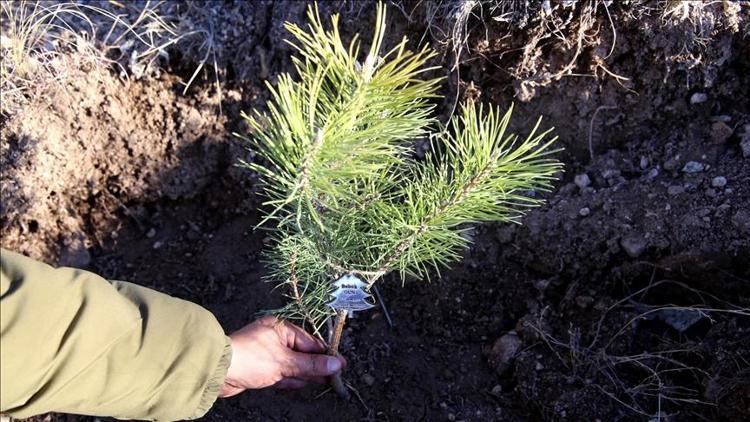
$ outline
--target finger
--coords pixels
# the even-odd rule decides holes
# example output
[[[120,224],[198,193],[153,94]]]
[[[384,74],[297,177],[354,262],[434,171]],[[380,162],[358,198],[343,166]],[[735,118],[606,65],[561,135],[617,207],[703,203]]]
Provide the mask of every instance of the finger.
[[[299,352],[312,353],[323,353],[326,349],[325,345],[318,339],[313,336],[300,327],[296,325],[287,322],[283,324],[283,328],[286,332],[287,346]]]
[[[322,384],[327,384],[329,381],[327,377],[304,377],[303,380],[309,383]]]
[[[275,384],[274,387],[280,389],[300,389],[306,386],[307,382],[304,380],[298,378],[294,378],[290,377],[291,378],[285,378]]]
[[[343,366],[343,360],[337,357],[319,354],[313,354],[290,351],[286,360],[285,365],[282,371],[282,375],[286,377],[323,377],[330,376],[340,371]]]
[[[342,364],[342,368],[344,369],[348,367],[348,361],[341,355],[336,355],[337,358],[341,360]]]

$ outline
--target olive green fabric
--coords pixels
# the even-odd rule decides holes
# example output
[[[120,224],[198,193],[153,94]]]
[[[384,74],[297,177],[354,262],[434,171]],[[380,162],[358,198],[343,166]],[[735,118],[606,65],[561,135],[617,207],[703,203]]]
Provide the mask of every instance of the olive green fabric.
[[[168,420],[191,419],[203,416],[215,401],[231,360],[231,346],[221,327],[211,313],[197,305],[127,282],[110,282],[90,272],[68,268],[57,269],[3,249],[0,256],[0,411],[21,418],[50,411],[134,419]]]

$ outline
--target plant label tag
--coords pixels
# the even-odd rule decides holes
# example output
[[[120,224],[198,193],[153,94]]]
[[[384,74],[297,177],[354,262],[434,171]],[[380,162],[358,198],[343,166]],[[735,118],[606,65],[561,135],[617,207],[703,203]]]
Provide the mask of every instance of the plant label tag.
[[[365,310],[375,306],[373,297],[364,290],[367,285],[360,279],[352,275],[346,275],[333,283],[336,288],[332,294],[333,300],[326,304],[335,310],[346,310],[350,312]]]

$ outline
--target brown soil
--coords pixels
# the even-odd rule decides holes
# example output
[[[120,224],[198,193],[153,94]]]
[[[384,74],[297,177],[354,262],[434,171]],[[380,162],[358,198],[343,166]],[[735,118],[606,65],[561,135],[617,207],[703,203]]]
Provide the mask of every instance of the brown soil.
[[[528,44],[534,31],[506,24],[468,20],[469,37],[458,74],[449,72],[452,57],[444,56],[449,81],[442,115],[451,112],[455,90],[503,105],[516,100],[515,128],[523,132],[540,113],[559,136],[567,171],[545,206],[528,214],[522,226],[484,225],[474,232],[475,242],[463,261],[429,284],[387,278],[380,289],[394,324],[390,326],[381,309],[362,313],[349,323],[341,349],[350,362],[346,378],[358,394],[348,403],[319,387],[297,392],[261,391],[218,402],[205,420],[650,420],[742,420],[750,418],[750,318],[740,315],[750,304],[750,157],[743,155],[741,143],[750,144],[750,48],[741,28],[735,31],[728,16],[713,14],[711,37],[700,47],[679,39],[681,27],[666,25],[658,15],[633,16],[610,7],[617,36],[613,54],[610,23],[600,4],[588,37],[567,76],[546,83],[542,73],[564,68],[577,48],[548,42],[520,72],[525,57],[514,48]],[[216,36],[223,88],[217,93],[210,74],[184,97],[180,83],[196,59],[186,51],[159,80],[123,82],[105,72],[86,71],[31,103],[24,113],[2,122],[2,245],[52,263],[86,267],[107,277],[133,281],[200,304],[214,312],[228,332],[243,326],[263,310],[282,304],[282,296],[260,280],[264,270],[259,260],[265,233],[253,230],[259,215],[254,175],[233,167],[238,158],[252,159],[231,132],[244,130],[238,112],[262,106],[266,93],[261,80],[289,69],[289,49],[281,41],[283,20],[303,21],[304,5],[294,2],[239,3],[219,9],[217,28],[239,28]],[[405,32],[417,41],[424,35],[441,49],[436,31],[427,31],[418,10],[409,19],[392,9],[394,40]],[[369,31],[373,5],[353,3],[343,8],[346,33]],[[706,48],[700,64],[685,68],[677,52]],[[519,88],[524,80],[543,81],[530,93]],[[340,2],[323,3],[322,13],[335,9]],[[255,17],[245,33],[237,22]],[[694,103],[695,94],[706,94],[705,102]],[[628,81],[606,74],[597,63]],[[52,419],[76,420],[80,417],[48,416]],[[419,3],[404,3],[406,13]]]

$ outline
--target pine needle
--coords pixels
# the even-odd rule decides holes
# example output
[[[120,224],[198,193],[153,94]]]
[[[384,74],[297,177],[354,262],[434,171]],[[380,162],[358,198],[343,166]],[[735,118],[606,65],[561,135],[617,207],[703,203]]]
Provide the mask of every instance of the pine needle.
[[[535,194],[549,190],[562,165],[552,158],[554,138],[549,137],[550,130],[539,132],[540,120],[528,136],[522,139],[507,131],[512,112],[467,102],[445,130],[439,130],[433,115],[440,79],[424,78],[432,68],[427,63],[436,54],[426,47],[414,53],[406,49],[407,39],[383,54],[386,8],[379,3],[373,38],[364,58],[360,53],[361,42],[358,35],[345,47],[338,30],[338,16],[332,16],[330,30],[323,25],[316,6],[308,8],[309,25],[304,29],[292,23],[286,25],[297,53],[293,60],[297,75],[281,74],[276,85],[267,85],[272,95],[265,112],[255,112],[248,120],[253,131],[249,146],[261,160],[245,165],[260,174],[269,211],[264,222],[271,220],[276,223],[274,248],[265,255],[270,270],[267,279],[286,287],[292,300],[277,313],[283,317],[304,321],[318,335],[333,312],[328,306],[333,281],[349,273],[366,280],[369,287],[393,270],[405,277],[424,278],[458,260],[470,241],[462,234],[474,224],[493,221],[517,223],[527,210],[543,203]],[[432,151],[422,160],[412,159],[415,140],[429,136],[433,139]]]

